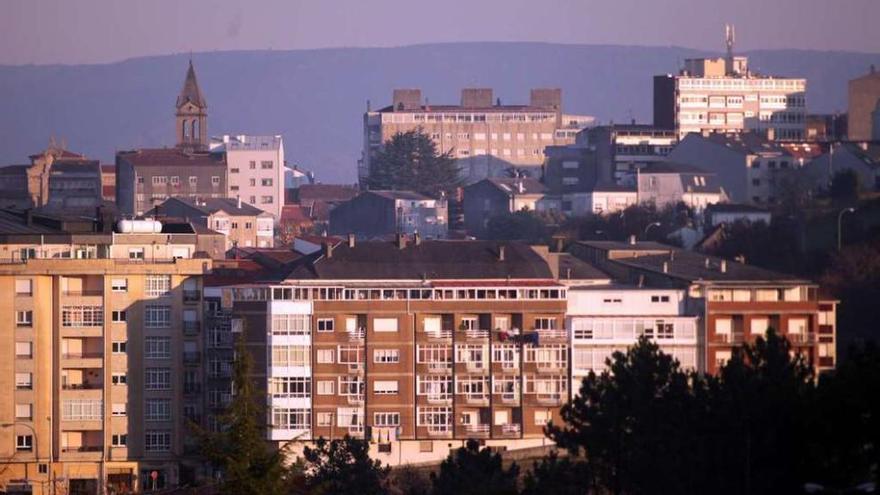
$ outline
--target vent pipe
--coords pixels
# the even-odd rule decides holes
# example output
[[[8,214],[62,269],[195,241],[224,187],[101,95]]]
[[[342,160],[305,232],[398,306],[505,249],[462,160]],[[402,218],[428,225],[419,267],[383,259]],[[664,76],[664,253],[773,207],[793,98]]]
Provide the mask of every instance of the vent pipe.
[[[355,246],[356,239],[354,234],[353,233],[349,233],[347,237],[348,241],[348,247],[350,248],[354,248]]]

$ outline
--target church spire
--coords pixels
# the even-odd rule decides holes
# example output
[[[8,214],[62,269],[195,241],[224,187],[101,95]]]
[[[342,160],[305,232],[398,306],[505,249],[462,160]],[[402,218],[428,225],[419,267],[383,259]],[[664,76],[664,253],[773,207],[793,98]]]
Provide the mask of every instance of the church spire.
[[[188,102],[192,103],[204,110],[208,107],[199,87],[191,58],[184,83],[176,104],[177,108],[179,108]]]

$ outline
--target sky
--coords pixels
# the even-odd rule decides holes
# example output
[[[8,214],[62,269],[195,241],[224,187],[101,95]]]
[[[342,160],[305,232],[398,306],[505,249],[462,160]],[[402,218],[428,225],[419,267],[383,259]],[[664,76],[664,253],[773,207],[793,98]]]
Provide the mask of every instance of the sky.
[[[676,46],[721,51],[724,23],[736,25],[738,50],[794,48],[880,53],[880,0],[401,0],[254,0],[237,2],[223,0],[0,0],[0,65],[108,63],[139,56],[229,50],[399,46],[425,43],[475,41],[536,41],[579,44],[614,44],[652,46]]]

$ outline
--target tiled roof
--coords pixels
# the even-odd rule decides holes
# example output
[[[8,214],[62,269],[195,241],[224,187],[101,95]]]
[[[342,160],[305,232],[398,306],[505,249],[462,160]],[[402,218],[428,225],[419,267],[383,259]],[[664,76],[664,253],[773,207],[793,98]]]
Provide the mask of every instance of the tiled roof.
[[[170,198],[166,201],[178,201],[196,209],[206,214],[212,214],[221,211],[228,213],[233,216],[237,215],[256,216],[267,213],[256,207],[242,201],[239,208],[239,200],[232,198],[207,198],[197,201],[191,198],[176,197]]]
[[[336,245],[330,257],[325,257],[321,251],[311,255],[298,265],[287,275],[288,279],[369,280],[391,280],[450,279],[457,280],[480,279],[552,279],[552,272],[542,257],[525,244],[512,242],[433,240],[416,244],[409,238],[407,245],[400,250],[395,242],[375,241],[359,241],[351,248],[345,241]],[[502,246],[504,250],[504,260],[499,260],[499,250]]]
[[[119,152],[117,156],[136,167],[151,166],[174,167],[213,166],[211,167],[224,166],[223,155],[218,153],[198,152],[187,151],[175,148],[157,148],[153,149],[141,149],[130,151]]]

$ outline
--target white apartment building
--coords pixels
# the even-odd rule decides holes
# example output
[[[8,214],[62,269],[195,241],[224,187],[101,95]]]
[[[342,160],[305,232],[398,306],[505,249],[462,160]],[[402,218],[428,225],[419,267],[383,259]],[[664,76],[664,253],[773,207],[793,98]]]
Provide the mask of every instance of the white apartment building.
[[[280,217],[284,202],[285,166],[283,140],[281,135],[224,135],[212,138],[210,148],[212,152],[221,152],[226,154],[227,173],[227,197],[239,199],[272,214],[277,222]]]
[[[676,130],[680,139],[689,133],[721,132],[758,131],[776,139],[801,140],[805,137],[806,95],[806,80],[802,78],[790,78],[759,75],[749,70],[747,57],[733,57],[733,28],[728,28],[727,46],[728,52],[725,58],[710,58],[686,59],[685,66],[678,75],[659,75],[654,77],[654,126]]]
[[[664,352],[676,358],[683,368],[705,370],[700,360],[697,317],[685,315],[685,292],[679,289],[643,288],[627,285],[604,284],[596,285],[571,286],[568,290],[568,306],[566,327],[570,329],[572,356],[572,393],[580,391],[580,382],[591,372],[600,373],[607,368],[605,361],[616,351],[626,352],[627,348],[635,344],[640,336],[645,335],[657,343]]]

